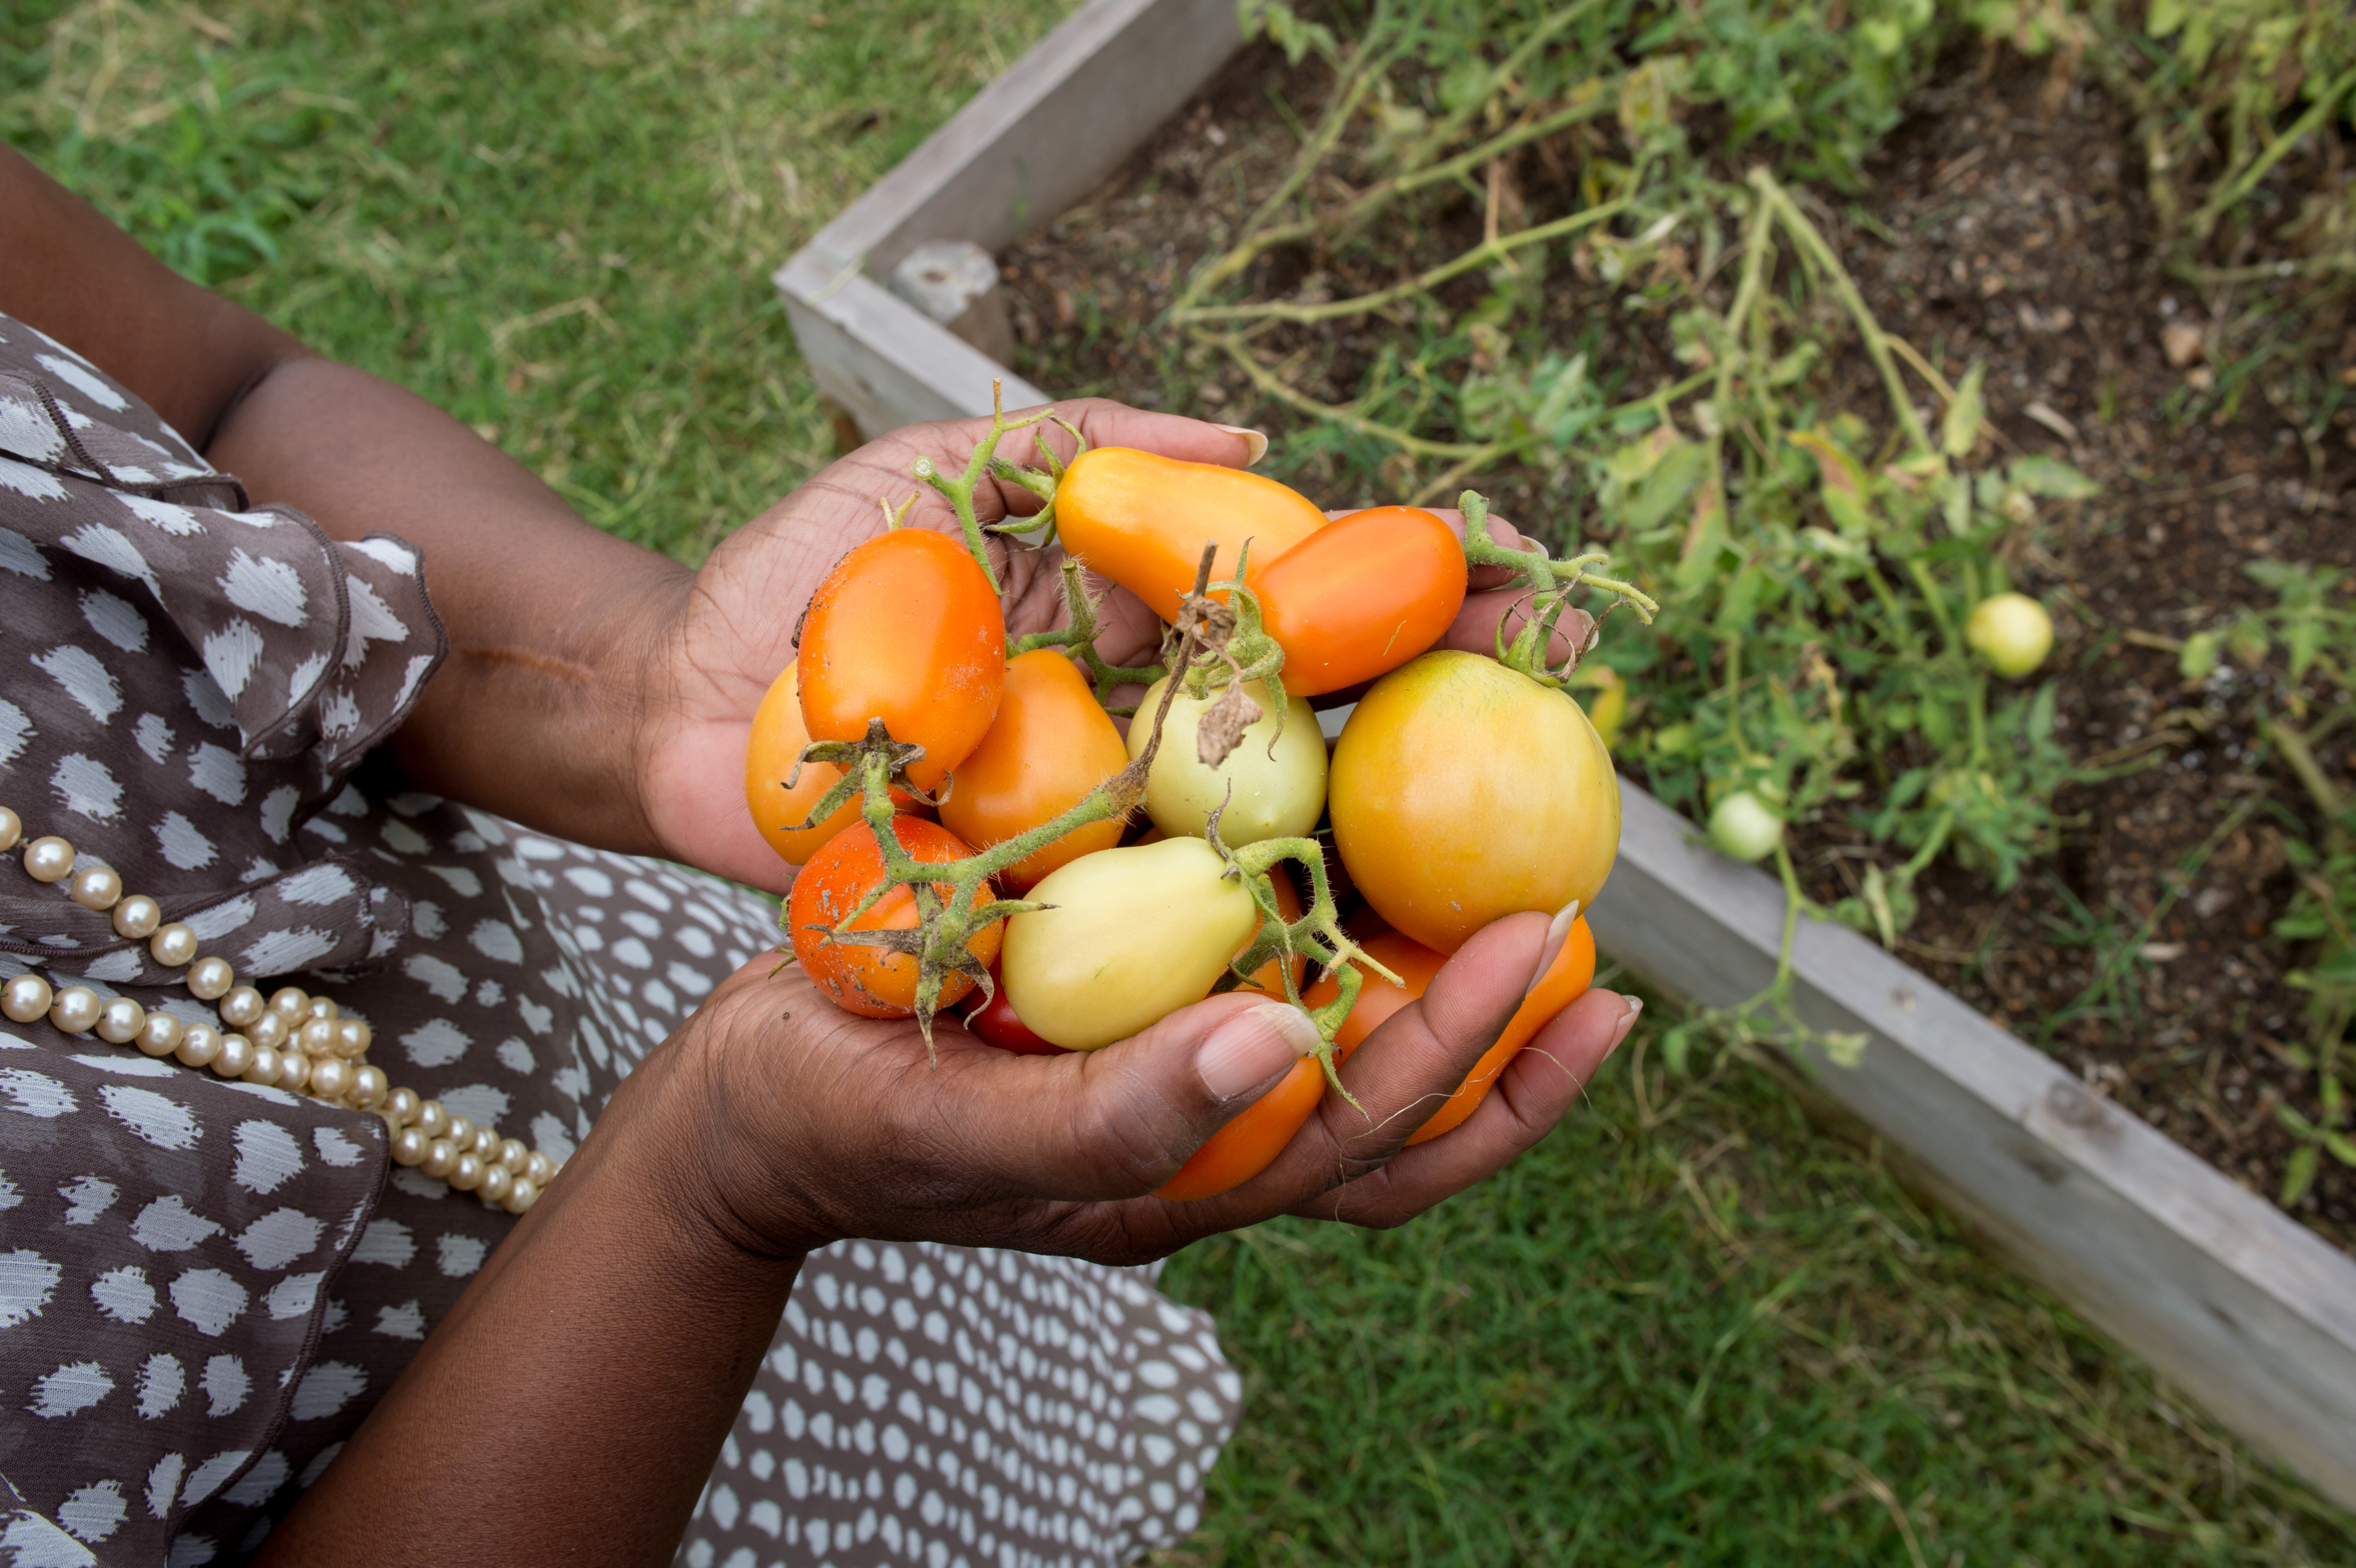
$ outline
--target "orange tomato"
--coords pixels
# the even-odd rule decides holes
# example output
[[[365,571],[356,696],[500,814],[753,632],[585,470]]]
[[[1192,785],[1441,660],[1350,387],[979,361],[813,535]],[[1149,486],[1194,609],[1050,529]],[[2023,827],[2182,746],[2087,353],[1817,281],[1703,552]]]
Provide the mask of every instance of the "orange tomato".
[[[1007,664],[998,715],[976,749],[954,770],[951,791],[939,808],[942,823],[980,850],[1033,828],[1067,810],[1128,763],[1124,741],[1071,659],[1059,650],[1039,649],[1018,656]],[[1074,858],[1118,845],[1125,824],[1116,818],[1077,828],[1018,861],[996,880],[1018,894]]]
[[[1439,1136],[1462,1123],[1477,1108],[1502,1071],[1547,1021],[1586,992],[1592,981],[1596,961],[1593,939],[1584,917],[1575,920],[1559,953],[1491,1047],[1470,1070],[1459,1089],[1406,1141],[1410,1147]],[[1408,1002],[1420,997],[1446,958],[1394,931],[1365,941],[1361,947],[1408,982],[1405,989],[1366,975],[1359,997],[1337,1037],[1337,1051],[1344,1040],[1354,1047]],[[1327,976],[1303,996],[1312,1007],[1323,1005],[1338,995],[1338,982]]]
[[[1448,527],[1428,510],[1387,506],[1344,516],[1249,575],[1260,602],[1266,628],[1286,652],[1282,683],[1292,695],[1311,696],[1351,687],[1410,661],[1438,642],[1453,621],[1467,592],[1467,567],[1462,546]]]
[[[869,1018],[903,1018],[914,1014],[918,966],[915,957],[877,947],[824,941],[824,933],[841,922],[884,877],[883,857],[873,831],[861,821],[841,830],[814,854],[797,878],[787,900],[787,921],[795,955],[818,987],[843,1009]],[[973,852],[951,832],[922,818],[902,818],[894,827],[904,847],[921,864],[961,859]],[[913,888],[895,886],[851,925],[853,931],[915,928],[918,916]],[[1003,922],[994,922],[971,938],[967,949],[986,966],[997,960],[1003,936]],[[953,973],[944,978],[937,1003],[947,1008],[974,988],[970,978]],[[933,884],[936,894],[946,899],[951,891],[947,884]],[[976,895],[983,901],[991,896],[986,885]]]
[[[969,1030],[986,1042],[1000,1049],[1021,1054],[1064,1054],[1064,1049],[1046,1040],[1029,1029],[1015,1012],[1002,985],[996,983],[988,1001],[979,1001],[979,988],[968,999],[976,1003],[963,1013],[963,1019]]]
[[[1179,461],[1132,449],[1100,446],[1083,453],[1067,469],[1056,490],[1055,522],[1063,546],[1095,571],[1134,592],[1164,621],[1173,621],[1185,594],[1193,586],[1203,546],[1215,541],[1218,548],[1211,580],[1231,578],[1244,541],[1250,540],[1252,562],[1272,561],[1325,526],[1325,515],[1311,502],[1286,485],[1244,470]]]
[[[860,818],[860,804],[854,796],[816,827],[795,830],[841,775],[839,768],[817,762],[803,767],[792,789],[784,786],[810,741],[802,722],[795,663],[789,663],[775,680],[755,712],[746,752],[744,794],[755,825],[766,841],[790,865],[802,866],[829,838]],[[903,791],[893,791],[895,806],[904,811],[914,809],[914,803]]]
[[[913,783],[930,791],[979,744],[998,712],[1006,661],[1003,613],[988,579],[959,542],[923,528],[898,528],[864,542],[840,560],[810,600],[799,645],[800,705],[807,731],[814,741],[856,741],[864,735],[870,720],[881,717],[894,740],[922,745],[926,754],[908,770]]]

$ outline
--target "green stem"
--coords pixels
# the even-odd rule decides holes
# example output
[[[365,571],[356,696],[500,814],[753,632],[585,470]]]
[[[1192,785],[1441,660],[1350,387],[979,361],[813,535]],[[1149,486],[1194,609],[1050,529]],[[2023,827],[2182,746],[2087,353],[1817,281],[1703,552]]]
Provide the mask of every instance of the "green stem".
[[[2191,220],[2195,234],[2205,236],[2223,212],[2244,198],[2298,142],[2323,125],[2336,110],[2340,99],[2356,86],[2356,69],[2352,69],[2328,85],[2305,112],[2264,149],[2241,174],[2214,192]]]

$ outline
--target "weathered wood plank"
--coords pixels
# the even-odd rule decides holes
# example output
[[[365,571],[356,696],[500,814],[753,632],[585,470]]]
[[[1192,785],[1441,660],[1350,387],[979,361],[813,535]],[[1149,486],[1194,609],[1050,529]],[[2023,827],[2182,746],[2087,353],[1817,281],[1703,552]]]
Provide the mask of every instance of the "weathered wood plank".
[[[821,390],[849,411],[863,434],[871,438],[904,425],[990,412],[992,379],[1002,380],[1006,407],[1015,409],[1048,401],[1044,394],[856,270],[830,269],[806,250],[777,272],[776,279],[796,337]]]
[[[1860,1063],[1843,1069],[1805,1050],[1797,1063],[1815,1084],[1901,1147],[1958,1211],[2017,1266],[2047,1285],[2259,1448],[2275,1455],[2342,1505],[2356,1506],[2356,1262],[2143,1122],[2094,1096],[2058,1065],[1853,931],[1804,921],[1794,943],[1795,1004],[1815,1028],[1869,1038]],[[1600,946],[1637,973],[1695,1002],[1726,1006],[1756,995],[1773,976],[1784,902],[1779,882],[1709,852],[1682,817],[1623,782],[1623,835],[1618,864],[1590,918]]]

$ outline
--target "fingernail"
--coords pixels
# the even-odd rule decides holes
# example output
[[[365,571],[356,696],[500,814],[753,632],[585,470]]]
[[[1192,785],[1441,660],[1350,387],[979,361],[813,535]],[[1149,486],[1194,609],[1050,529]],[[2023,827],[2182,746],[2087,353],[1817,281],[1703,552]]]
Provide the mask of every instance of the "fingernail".
[[[1296,1059],[1314,1052],[1319,1042],[1317,1028],[1305,1012],[1286,1003],[1268,1002],[1252,1006],[1225,1021],[1205,1042],[1197,1057],[1198,1072],[1208,1092],[1222,1101],[1237,1097],[1289,1068]]]
[[[1248,453],[1243,466],[1253,467],[1265,454],[1269,446],[1269,437],[1261,432],[1245,427],[1217,425],[1218,429],[1244,439],[1247,443]]]
[[[1574,899],[1558,911],[1552,920],[1537,966],[1526,990],[1526,996],[1543,981],[1559,955],[1580,909],[1580,901]]]
[[[1633,1029],[1644,1007],[1641,997],[1625,997],[1626,1008],[1602,1059],[1607,1061]]]

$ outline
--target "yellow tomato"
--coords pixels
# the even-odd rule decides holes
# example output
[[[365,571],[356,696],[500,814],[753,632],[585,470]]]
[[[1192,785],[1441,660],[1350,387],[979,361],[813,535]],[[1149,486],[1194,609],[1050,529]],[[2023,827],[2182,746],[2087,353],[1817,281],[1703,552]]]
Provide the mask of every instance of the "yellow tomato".
[[[1272,696],[1265,683],[1253,681],[1246,688],[1261,708],[1263,717],[1246,730],[1240,742],[1215,769],[1201,763],[1196,750],[1199,721],[1216,699],[1198,699],[1181,692],[1173,702],[1147,783],[1146,807],[1155,825],[1168,834],[1205,837],[1210,813],[1226,803],[1220,823],[1220,839],[1232,849],[1268,838],[1304,836],[1314,828],[1325,799],[1327,758],[1315,714],[1307,698]],[[1147,688],[1129,731],[1128,750],[1130,759],[1142,755],[1168,677]],[[1287,702],[1284,733],[1276,737],[1275,701]]]
[[[1357,889],[1391,926],[1439,952],[1451,953],[1490,922],[1520,911],[1555,912],[1572,900],[1590,906],[1612,870],[1620,832],[1620,795],[1609,754],[1587,717],[1569,697],[1478,655],[1440,650],[1386,676],[1356,707],[1341,735],[1332,763],[1329,800],[1337,848]]]

